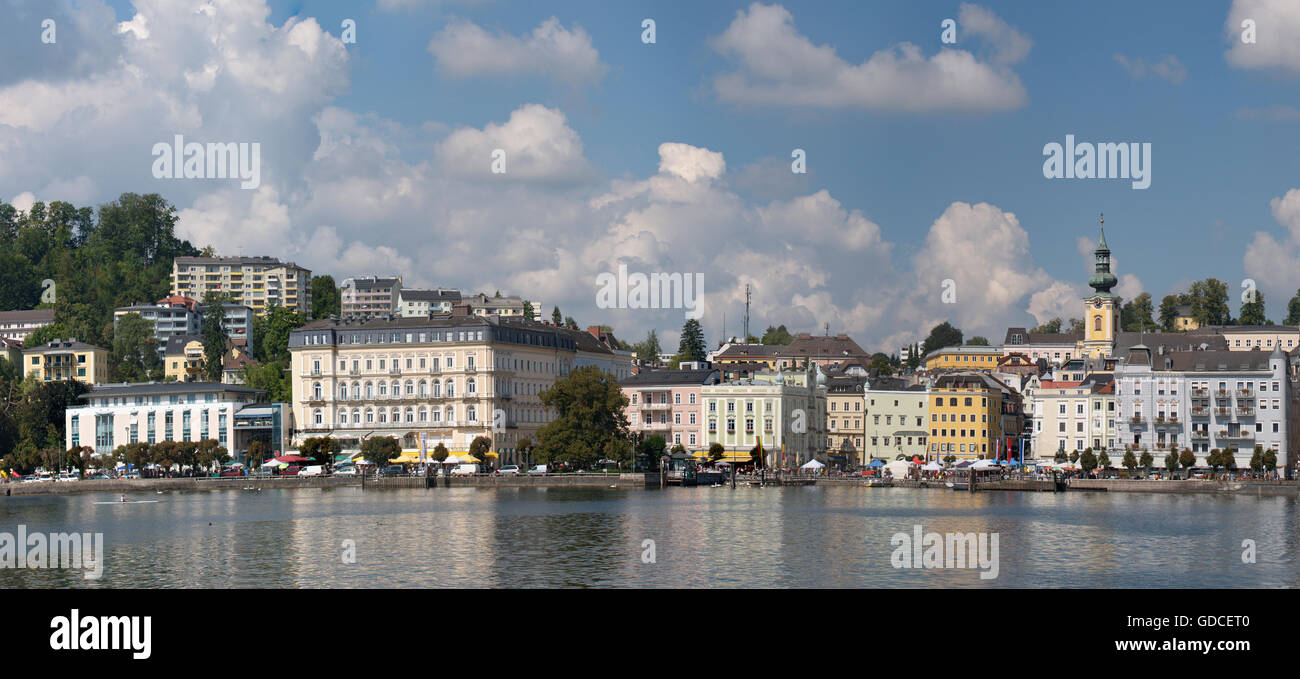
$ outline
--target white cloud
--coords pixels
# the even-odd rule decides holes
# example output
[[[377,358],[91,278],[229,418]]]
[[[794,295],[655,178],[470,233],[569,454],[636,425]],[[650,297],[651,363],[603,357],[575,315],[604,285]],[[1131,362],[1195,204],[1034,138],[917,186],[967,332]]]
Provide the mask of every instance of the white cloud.
[[[1248,277],[1256,281],[1257,287],[1264,292],[1266,304],[1270,304],[1274,314],[1285,309],[1284,304],[1300,286],[1300,189],[1292,188],[1281,198],[1274,198],[1270,203],[1272,215],[1278,224],[1286,228],[1286,235],[1280,239],[1265,231],[1257,231],[1247,247],[1243,260],[1243,269]]]
[[[1167,55],[1153,62],[1144,57],[1129,58],[1124,55],[1116,53],[1113,58],[1134,80],[1142,80],[1152,77],[1164,79],[1176,85],[1180,84],[1187,78],[1187,71],[1184,65],[1173,55]]]
[[[468,127],[457,129],[437,145],[436,156],[439,167],[448,173],[476,177],[501,179],[506,181],[525,180],[560,182],[579,182],[589,177],[590,168],[583,154],[583,144],[578,134],[567,125],[566,118],[561,111],[529,103],[512,112],[507,122],[502,124],[490,123],[481,129]],[[506,171],[502,174],[492,174],[493,154],[497,149],[505,151]]]
[[[445,27],[433,36],[426,49],[435,57],[438,71],[445,76],[460,78],[483,76],[511,76],[534,75],[562,81],[573,85],[598,82],[609,68],[601,61],[589,35],[580,27],[566,29],[554,16],[537,25],[530,35],[519,37],[502,33],[492,34],[470,21],[457,21]]]
[[[973,35],[994,41],[995,63],[983,63],[969,51],[945,48],[927,59],[918,46],[907,42],[876,52],[862,64],[852,64],[839,57],[832,45],[817,45],[796,30],[793,17],[783,6],[754,4],[739,12],[729,27],[711,41],[713,48],[736,63],[738,70],[717,76],[712,86],[722,101],[741,104],[921,112],[947,110],[976,112],[1013,110],[1027,103],[1027,95],[1019,77],[1006,66],[1025,57],[1028,41],[987,10],[972,6],[963,7],[963,15],[973,19]]]
[[[1300,73],[1300,43],[1294,39],[1300,32],[1300,4],[1290,0],[1234,0],[1228,14],[1225,26],[1226,38],[1231,46],[1225,56],[1228,63],[1234,67],[1246,69],[1276,69]],[[1253,21],[1256,29],[1256,41],[1252,43],[1242,43],[1243,29],[1242,22],[1249,19]]]
[[[659,146],[660,161],[659,172],[675,175],[689,182],[693,182],[702,179],[716,179],[725,172],[726,165],[721,153],[681,143],[664,143]]]
[[[990,44],[994,52],[993,62],[1000,64],[1014,64],[1023,61],[1027,56],[1033,45],[1033,41],[1012,27],[988,9],[969,3],[963,3],[959,8],[958,25],[960,33],[978,36]]]

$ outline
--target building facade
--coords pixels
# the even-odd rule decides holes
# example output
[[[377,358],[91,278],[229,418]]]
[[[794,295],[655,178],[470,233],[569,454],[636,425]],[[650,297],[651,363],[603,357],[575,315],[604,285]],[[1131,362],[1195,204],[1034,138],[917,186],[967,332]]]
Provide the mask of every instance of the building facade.
[[[750,451],[761,442],[765,464],[769,466],[797,466],[813,458],[823,445],[826,401],[826,388],[815,379],[820,374],[814,367],[805,372],[758,373],[749,378],[727,381],[703,387],[704,411],[708,444],[721,443],[727,452],[727,459],[741,462],[750,460]]]
[[[866,378],[848,375],[830,377],[826,378],[826,448],[828,456],[834,461],[849,465],[863,465],[864,435],[864,404],[863,395],[867,382]]]
[[[958,371],[981,370],[992,371],[998,369],[999,361],[1004,355],[1002,347],[992,346],[951,346],[935,350],[925,357],[924,364],[928,370],[954,370]]]
[[[363,276],[361,277],[350,277],[343,280],[340,286],[340,314],[345,317],[364,319],[390,315],[398,312],[400,305],[400,295],[402,280],[400,276],[383,277],[377,276]]]
[[[893,461],[901,454],[910,459],[916,455],[926,460],[929,434],[927,423],[929,419],[929,404],[927,387],[923,384],[907,385],[901,380],[886,378],[876,378],[871,380],[865,393],[864,441],[865,446],[862,464],[878,459],[886,462]]]
[[[73,380],[93,385],[108,382],[108,350],[97,347],[72,339],[56,339],[44,345],[28,348],[23,350],[24,372],[29,378],[45,381]]]
[[[1020,399],[1017,393],[990,375],[982,372],[948,373],[938,377],[929,392],[930,410],[930,456],[942,460],[950,456],[959,459],[994,458],[1005,453],[1010,446],[1019,455],[1019,438],[1023,429]]]
[[[101,455],[112,452],[117,446],[134,443],[154,444],[163,441],[192,441],[215,440],[236,459],[242,459],[251,440],[262,439],[272,453],[287,450],[292,423],[283,404],[259,403],[266,392],[246,387],[204,382],[179,383],[104,384],[81,396],[86,405],[69,407],[65,412],[65,447],[90,446]],[[252,407],[282,412],[276,422],[238,426],[240,414]]]
[[[662,370],[644,371],[621,380],[620,385],[629,402],[625,411],[631,431],[640,436],[663,435],[669,448],[679,444],[692,453],[708,450],[708,442],[704,418],[702,391],[705,385],[720,383],[720,372],[712,369],[695,370]]]
[[[398,293],[397,308],[397,314],[403,317],[427,317],[431,315],[451,314],[454,307],[462,301],[461,293],[457,290],[439,288],[430,290],[410,289],[400,289]]]
[[[37,329],[53,322],[54,316],[54,309],[33,309],[28,310],[0,311],[0,338],[24,342],[27,336]]]
[[[290,262],[285,263],[270,257],[178,257],[174,259],[171,281],[171,294],[191,297],[201,303],[208,294],[229,293],[236,303],[249,307],[260,317],[271,306],[287,307],[306,317],[311,317],[311,271]]]

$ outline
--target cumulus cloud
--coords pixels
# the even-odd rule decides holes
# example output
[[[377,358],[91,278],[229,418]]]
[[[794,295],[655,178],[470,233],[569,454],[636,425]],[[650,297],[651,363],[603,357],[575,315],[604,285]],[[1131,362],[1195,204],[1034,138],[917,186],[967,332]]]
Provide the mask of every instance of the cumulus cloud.
[[[1300,4],[1289,0],[1235,0],[1229,10],[1225,26],[1225,36],[1231,46],[1225,54],[1226,61],[1234,67],[1246,69],[1274,69],[1300,73],[1300,44],[1294,38],[1300,31]],[[1247,20],[1253,21],[1256,35],[1254,43],[1243,43],[1243,22]]]
[[[575,84],[599,82],[609,68],[601,61],[589,35],[580,27],[566,29],[554,16],[542,22],[528,35],[519,37],[503,33],[492,34],[472,22],[459,20],[447,26],[433,36],[426,49],[435,56],[438,72],[448,77],[503,76],[536,75]]]
[[[949,110],[977,112],[1013,110],[1027,103],[1027,95],[1019,78],[1007,65],[1023,59],[1029,48],[1028,40],[985,9],[969,5],[962,8],[962,15],[973,23],[968,33],[993,43],[993,61],[983,62],[966,49],[944,49],[927,58],[916,44],[904,43],[876,52],[862,64],[851,64],[840,57],[832,45],[817,45],[796,30],[792,14],[780,5],[753,4],[740,12],[726,30],[710,41],[714,49],[732,61],[738,69],[717,76],[712,85],[720,100],[738,104],[923,112]]]
[[[1130,58],[1117,53],[1113,58],[1134,80],[1142,80],[1154,77],[1166,80],[1176,85],[1180,84],[1187,78],[1187,71],[1184,65],[1173,55],[1167,55],[1153,62],[1144,57]]]
[[[662,143],[659,148],[660,157],[659,172],[678,176],[690,183],[701,179],[715,179],[721,176],[725,170],[726,165],[721,153],[681,143]]]
[[[505,124],[490,123],[481,129],[469,127],[457,129],[437,145],[436,156],[440,168],[449,173],[475,177],[560,182],[581,181],[588,176],[590,168],[583,154],[583,144],[578,134],[567,125],[566,117],[561,111],[530,103],[513,111]],[[505,173],[493,174],[493,153],[499,149],[505,152]]]

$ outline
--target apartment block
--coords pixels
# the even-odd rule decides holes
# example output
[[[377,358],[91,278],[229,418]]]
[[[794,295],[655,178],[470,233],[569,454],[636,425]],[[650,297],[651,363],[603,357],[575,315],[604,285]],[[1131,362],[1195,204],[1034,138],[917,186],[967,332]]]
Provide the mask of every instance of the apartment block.
[[[398,312],[402,280],[400,276],[382,277],[378,276],[346,277],[340,286],[341,307],[340,316],[364,319],[390,315]]]
[[[620,387],[629,401],[626,412],[630,428],[634,433],[645,436],[658,434],[664,437],[669,447],[679,444],[692,452],[707,450],[708,446],[703,409],[702,391],[704,386],[721,382],[719,371],[711,369],[692,370],[660,370],[644,371],[621,380]]]
[[[23,349],[24,372],[28,377],[44,381],[74,380],[93,385],[106,382],[108,378],[108,350],[90,345],[73,339],[56,339],[47,344]]]
[[[174,259],[171,283],[171,294],[191,297],[201,303],[209,295],[217,293],[230,293],[234,302],[252,308],[255,314],[262,315],[271,306],[276,305],[289,308],[309,318],[311,314],[311,271],[290,262],[284,263],[272,257],[178,257]]]
[[[0,338],[24,342],[27,336],[37,329],[53,322],[54,316],[54,309],[33,309],[28,310],[0,311]]]

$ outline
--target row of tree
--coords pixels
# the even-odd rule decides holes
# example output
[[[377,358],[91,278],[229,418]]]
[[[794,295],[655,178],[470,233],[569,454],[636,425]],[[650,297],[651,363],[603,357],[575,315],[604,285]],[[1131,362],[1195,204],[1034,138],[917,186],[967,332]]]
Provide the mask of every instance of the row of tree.
[[[1090,472],[1095,469],[1111,468],[1111,459],[1105,450],[1095,454],[1090,447],[1081,452],[1075,451],[1068,453],[1059,450],[1055,455],[1055,461],[1062,462],[1069,460],[1076,463],[1084,470]],[[1236,468],[1236,449],[1229,447],[1221,450],[1217,448],[1211,449],[1205,457],[1205,465],[1210,467],[1212,476],[1221,468],[1228,470]],[[1197,466],[1197,456],[1188,448],[1181,451],[1171,450],[1164,459],[1165,467],[1173,474],[1180,466],[1187,471]],[[1277,455],[1275,450],[1265,450],[1260,446],[1256,446],[1250,462],[1251,469],[1257,472],[1275,468],[1277,463]],[[1121,465],[1131,471],[1138,467],[1150,468],[1155,461],[1149,451],[1144,450],[1137,452],[1129,448],[1122,458]]]

